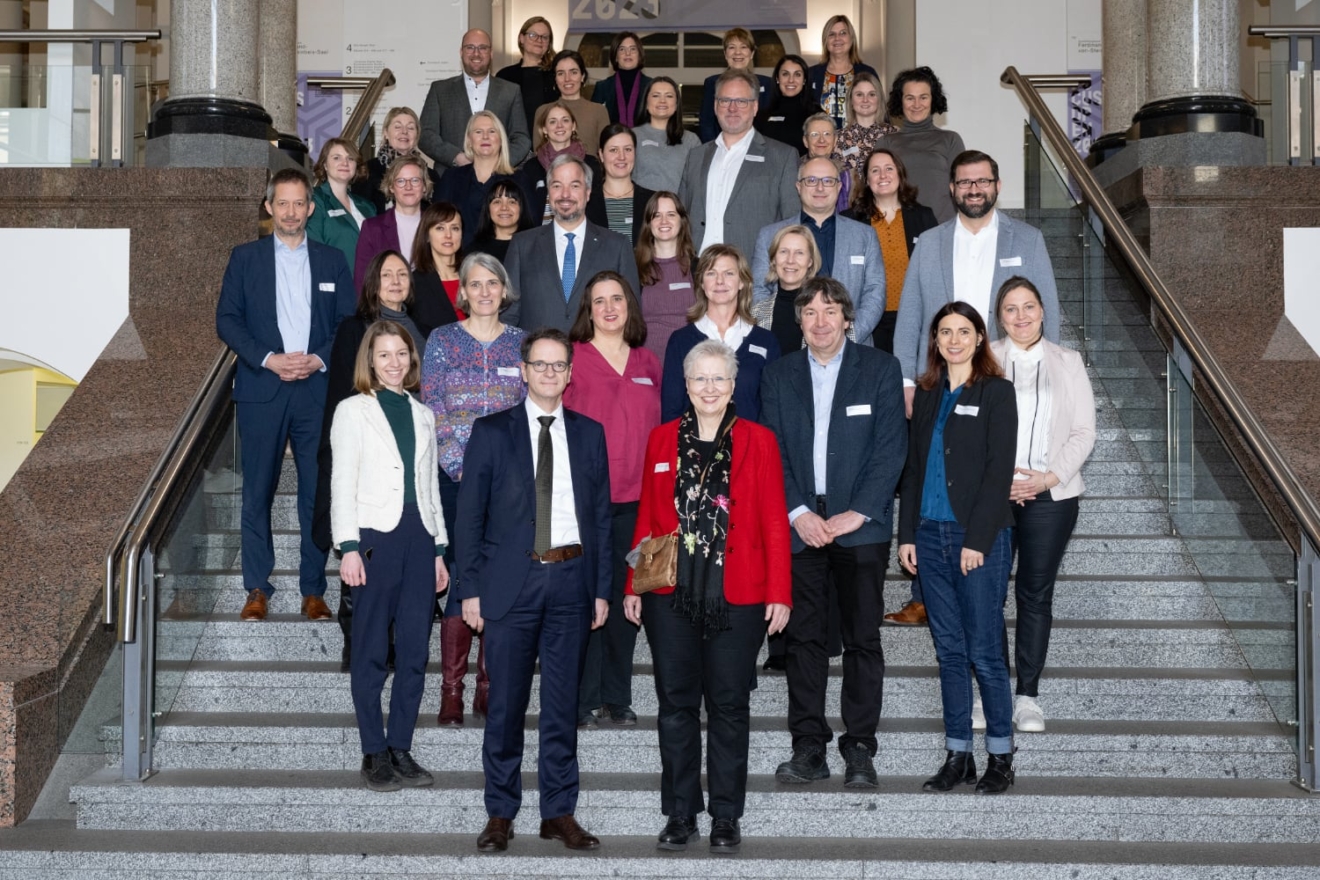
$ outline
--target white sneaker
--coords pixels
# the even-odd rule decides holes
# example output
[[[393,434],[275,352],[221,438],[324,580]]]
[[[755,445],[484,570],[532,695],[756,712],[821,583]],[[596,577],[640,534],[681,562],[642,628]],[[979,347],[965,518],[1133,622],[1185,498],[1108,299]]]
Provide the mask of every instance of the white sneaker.
[[[1043,712],[1035,698],[1023,695],[1017,695],[1015,701],[1013,720],[1016,729],[1021,732],[1043,732],[1045,728],[1045,722]]]
[[[974,700],[971,712],[971,726],[974,731],[984,731],[986,728],[986,720],[983,708],[983,701],[978,695]]]

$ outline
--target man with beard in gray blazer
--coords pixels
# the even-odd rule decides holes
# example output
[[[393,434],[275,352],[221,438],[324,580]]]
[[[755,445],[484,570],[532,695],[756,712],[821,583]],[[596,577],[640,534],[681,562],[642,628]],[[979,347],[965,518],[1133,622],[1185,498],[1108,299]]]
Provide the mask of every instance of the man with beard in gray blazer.
[[[490,35],[482,29],[471,29],[463,35],[460,52],[463,74],[450,78],[433,82],[424,103],[420,121],[420,146],[423,152],[442,167],[467,165],[471,162],[463,152],[466,125],[476,111],[488,110],[499,118],[508,136],[511,163],[517,167],[528,154],[531,146],[520,87],[491,75],[492,46]]]

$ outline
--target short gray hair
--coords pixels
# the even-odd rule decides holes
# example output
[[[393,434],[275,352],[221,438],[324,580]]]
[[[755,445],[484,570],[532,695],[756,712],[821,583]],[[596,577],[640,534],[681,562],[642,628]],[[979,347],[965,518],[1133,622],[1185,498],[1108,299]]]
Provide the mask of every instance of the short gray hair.
[[[459,289],[455,303],[458,309],[465,312],[469,311],[469,304],[466,295],[466,283],[471,270],[475,268],[482,268],[496,276],[505,289],[500,306],[501,312],[520,297],[512,284],[510,277],[502,263],[490,254],[482,252],[475,252],[468,255],[463,261],[459,269]]]
[[[585,182],[589,191],[592,187],[593,183],[593,174],[589,165],[583,160],[568,153],[562,153],[553,159],[547,173],[547,178],[551,177],[555,170],[567,164],[575,164],[580,168],[584,176]]]
[[[683,371],[685,379],[690,377],[690,373],[696,362],[704,358],[710,357],[721,358],[724,362],[724,369],[729,379],[736,379],[738,368],[738,362],[736,353],[730,346],[719,340],[706,339],[696,344],[683,359]]]

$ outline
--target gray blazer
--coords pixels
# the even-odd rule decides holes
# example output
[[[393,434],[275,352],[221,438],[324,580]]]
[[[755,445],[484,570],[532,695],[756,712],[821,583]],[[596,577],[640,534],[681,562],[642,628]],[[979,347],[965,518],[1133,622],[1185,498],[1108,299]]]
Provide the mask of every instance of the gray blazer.
[[[767,224],[799,215],[800,201],[796,189],[797,151],[783,144],[768,139],[753,129],[749,134],[752,139],[747,156],[740,168],[724,216],[724,242],[737,248],[750,260],[758,232]],[[716,142],[712,141],[690,151],[687,155],[678,195],[690,214],[694,246],[699,254],[704,246],[707,181],[708,172],[716,150]]]
[[[632,248],[625,237],[587,221],[581,231],[581,253],[571,297],[565,303],[555,247],[553,222],[515,234],[510,243],[504,264],[519,298],[507,310],[502,319],[506,323],[530,331],[543,327],[555,327],[568,333],[576,316],[587,282],[600,271],[611,270],[618,272],[628,281],[636,294],[641,289]]]
[[[832,277],[842,283],[852,297],[855,314],[853,331],[856,338],[867,344],[886,307],[886,280],[882,254],[876,234],[870,226],[835,214],[835,242]],[[774,296],[772,283],[765,280],[770,264],[769,249],[775,234],[782,228],[801,222],[800,215],[765,226],[758,235],[752,260],[753,290],[754,303]]]
[[[911,255],[900,302],[894,336],[894,355],[898,358],[904,379],[913,380],[925,370],[930,325],[937,311],[954,298],[953,249],[955,225],[960,219],[956,218],[923,233]],[[1060,332],[1060,309],[1054,273],[1042,234],[1034,227],[1000,212],[995,267],[990,293],[989,315],[983,315],[991,341],[998,337],[996,292],[1007,278],[1018,275],[1028,278],[1040,290],[1044,312],[1044,333],[1047,340],[1058,343]]]
[[[455,77],[432,82],[420,118],[420,146],[423,152],[442,166],[451,167],[456,156],[462,153],[466,127],[472,115],[470,103],[461,74]],[[492,76],[489,80],[489,92],[485,108],[495,114],[501,121],[509,138],[510,162],[517,167],[528,154],[531,146],[520,86]]]

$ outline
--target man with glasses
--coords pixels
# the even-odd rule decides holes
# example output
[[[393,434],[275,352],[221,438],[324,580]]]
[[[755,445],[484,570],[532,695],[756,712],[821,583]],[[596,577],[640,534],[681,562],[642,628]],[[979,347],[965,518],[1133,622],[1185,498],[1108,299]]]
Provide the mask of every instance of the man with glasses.
[[[688,153],[678,194],[691,216],[693,241],[698,253],[711,244],[724,243],[737,247],[746,258],[751,254],[761,227],[796,216],[800,208],[796,184],[797,151],[754,130],[752,125],[757,112],[759,83],[749,71],[733,68],[720,75],[715,86],[715,111],[721,133],[712,141]]]
[[[796,186],[802,206],[800,215],[764,227],[759,232],[752,258],[755,303],[771,298],[773,294],[766,279],[770,264],[769,248],[778,230],[793,224],[801,224],[811,231],[821,255],[822,264],[816,274],[838,280],[848,292],[855,308],[855,322],[849,335],[857,341],[870,346],[872,332],[883,314],[886,300],[886,281],[882,256],[876,235],[870,226],[836,214],[837,198],[844,172],[832,158],[811,158],[798,169]]]
[[[957,300],[971,304],[985,320],[990,342],[998,336],[995,294],[1006,279],[1018,274],[1031,280],[1039,289],[1045,315],[1044,334],[1049,341],[1059,343],[1060,313],[1055,277],[1042,234],[1031,225],[1000,214],[994,207],[1001,188],[997,162],[983,152],[968,149],[953,159],[949,185],[957,213],[954,218],[921,234],[911,255],[897,315],[893,350],[902,370],[907,414],[911,417],[916,378],[926,370],[929,333],[934,314],[947,303]],[[914,579],[912,598],[901,610],[885,615],[885,622],[896,625],[925,625],[927,620],[919,579]]]
[[[521,776],[525,719],[538,658],[540,677],[538,782],[542,838],[562,841],[570,850],[598,849],[599,840],[582,829],[574,818],[579,788],[577,749],[578,690],[589,632],[605,624],[612,587],[610,552],[611,520],[609,469],[604,433],[599,423],[562,407],[562,395],[571,378],[572,345],[564,333],[542,328],[523,339],[521,375],[528,388],[525,403],[475,421],[465,457],[453,540],[457,556],[453,599],[462,602],[463,620],[483,635],[491,686],[483,746],[487,823],[476,844],[482,853],[507,850],[522,797]]]
[[[473,114],[481,110],[489,110],[499,118],[508,136],[511,163],[516,167],[528,154],[531,144],[520,86],[490,75],[492,48],[490,35],[482,29],[471,29],[464,34],[459,48],[463,74],[432,83],[424,104],[420,120],[421,129],[420,144],[422,151],[443,166],[461,166],[471,163],[462,150],[467,123]]]

